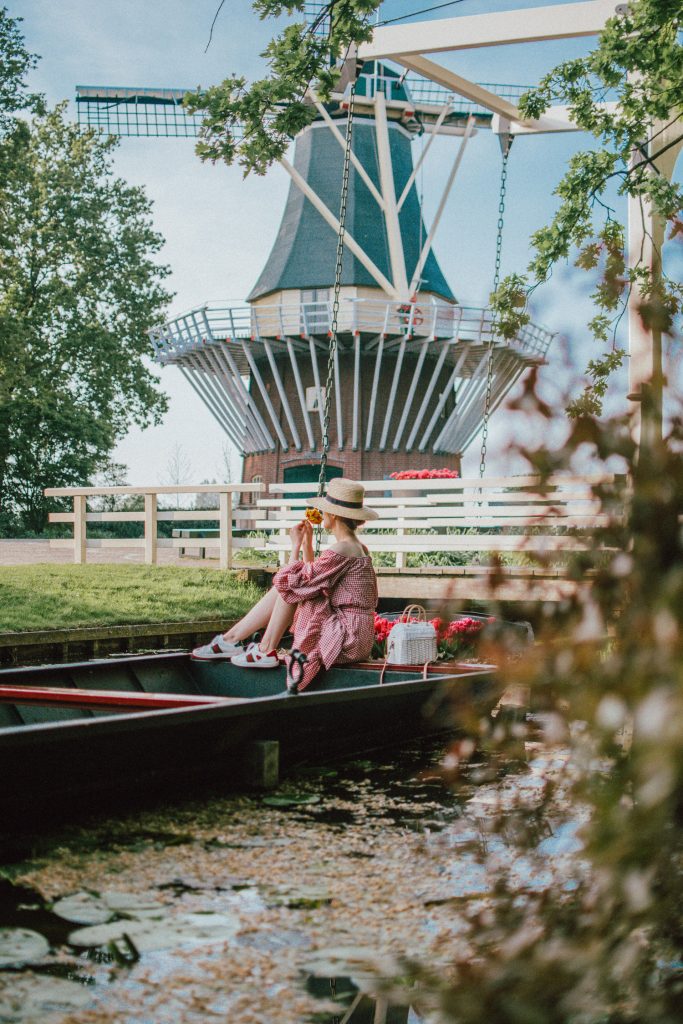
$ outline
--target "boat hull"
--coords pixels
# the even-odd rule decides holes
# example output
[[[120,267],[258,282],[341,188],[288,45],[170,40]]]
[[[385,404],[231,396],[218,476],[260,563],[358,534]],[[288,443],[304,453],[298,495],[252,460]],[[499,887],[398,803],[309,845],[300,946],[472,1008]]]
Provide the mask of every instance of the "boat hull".
[[[494,672],[480,669],[463,670],[455,674],[436,673],[424,679],[409,670],[388,673],[381,685],[377,670],[338,666],[321,676],[317,686],[293,697],[284,691],[284,672],[237,672],[227,664],[191,663],[186,655],[160,655],[0,672],[0,685],[59,686],[73,691],[101,691],[100,700],[108,701],[107,694],[182,694],[216,698],[215,702],[177,707],[130,711],[93,704],[62,706],[14,702],[10,709],[24,718],[23,724],[0,727],[0,772],[4,782],[0,796],[0,813],[5,821],[36,822],[45,815],[74,816],[86,810],[173,798],[188,792],[230,789],[248,783],[243,770],[247,748],[256,740],[278,741],[282,768],[404,742],[419,736],[455,729],[462,709],[489,709],[497,693]]]

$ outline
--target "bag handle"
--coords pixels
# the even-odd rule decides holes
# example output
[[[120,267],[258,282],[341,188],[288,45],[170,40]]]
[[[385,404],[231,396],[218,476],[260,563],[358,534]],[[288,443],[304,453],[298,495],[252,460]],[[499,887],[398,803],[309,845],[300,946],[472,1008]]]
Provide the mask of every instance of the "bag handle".
[[[419,622],[427,622],[427,614],[425,608],[417,603],[414,603],[407,606],[401,614],[401,618],[400,621],[405,622],[414,614]]]

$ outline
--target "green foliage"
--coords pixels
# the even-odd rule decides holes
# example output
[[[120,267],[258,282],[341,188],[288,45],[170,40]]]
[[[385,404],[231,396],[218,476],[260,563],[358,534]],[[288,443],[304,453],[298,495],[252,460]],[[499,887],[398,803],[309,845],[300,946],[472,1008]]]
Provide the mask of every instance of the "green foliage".
[[[454,903],[454,938],[443,945],[448,972],[419,963],[399,963],[397,970],[418,982],[423,1007],[433,1011],[433,1019],[454,1024],[521,1024],[675,1024],[683,1001],[683,669],[683,419],[676,419],[666,440],[636,449],[626,416],[603,422],[586,415],[576,419],[562,451],[550,452],[542,446],[525,452],[531,472],[572,471],[590,448],[594,471],[606,474],[592,489],[605,525],[582,534],[590,549],[568,555],[567,574],[581,583],[574,598],[542,609],[534,645],[520,660],[494,640],[478,654],[499,664],[505,685],[527,694],[535,717],[500,714],[492,723],[471,718],[469,736],[455,741],[445,762],[469,784],[477,779],[483,792],[472,804],[485,809],[480,832],[457,846],[458,856],[478,858],[486,881],[486,893],[475,892]],[[482,765],[482,749],[509,774],[525,743],[535,768],[503,788]],[[554,865],[548,848],[570,835],[570,850]],[[540,437],[547,422],[546,406],[537,401]],[[535,397],[529,392],[526,405],[528,415]],[[629,473],[612,475],[615,463]],[[458,871],[455,859],[445,870]]]
[[[164,240],[152,228],[150,204],[142,191],[113,176],[110,153],[113,143],[66,121],[63,104],[52,110],[37,109],[30,121],[14,120],[0,142],[0,163],[4,171],[0,186],[0,500],[5,515],[18,517],[27,530],[41,530],[47,517],[44,487],[83,484],[103,464],[132,421],[140,426],[159,421],[167,403],[144,359],[152,353],[146,331],[159,322],[170,296],[161,283],[170,271],[155,260]],[[18,76],[31,66],[32,57],[17,55],[18,29],[9,29],[3,13],[1,42],[9,48]],[[18,80],[7,90],[9,111],[22,102],[22,84]]]
[[[239,581],[235,575],[210,569],[183,567],[155,567],[139,565],[92,565],[43,565],[0,567],[0,631],[19,631],[87,626],[198,620],[224,618],[227,623],[241,617],[261,595],[256,587]]]
[[[14,116],[16,112],[40,105],[40,98],[28,92],[25,86],[25,80],[28,73],[37,64],[37,58],[26,50],[19,26],[20,19],[11,18],[5,6],[0,11],[0,97],[0,140],[16,123]]]
[[[561,202],[552,223],[533,234],[534,253],[526,282],[530,289],[548,278],[555,263],[579,249],[576,266],[601,273],[593,298],[599,312],[588,325],[595,340],[615,346],[614,336],[631,289],[637,285],[646,298],[640,312],[649,328],[670,334],[675,316],[682,309],[680,284],[644,266],[625,268],[623,227],[614,221],[605,197],[608,188],[616,178],[619,195],[633,197],[651,205],[654,212],[675,231],[683,201],[682,189],[668,180],[659,158],[680,141],[682,133],[662,144],[660,136],[677,121],[683,91],[683,48],[680,35],[681,7],[675,0],[635,0],[607,23],[595,50],[585,57],[560,64],[520,101],[520,108],[527,117],[540,118],[551,104],[568,105],[577,124],[596,138],[600,148],[575,154],[556,190]],[[600,410],[611,372],[622,362],[616,348],[609,357],[592,360],[588,368],[589,382],[582,397],[568,406],[571,415]],[[603,107],[604,99],[616,103],[614,110]]]
[[[311,89],[322,98],[328,97],[340,75],[338,62],[346,59],[351,45],[369,39],[372,33],[367,20],[377,5],[373,0],[336,0],[325,8],[330,17],[330,30],[327,37],[315,32],[303,22],[288,24],[270,43],[263,54],[270,68],[268,76],[249,85],[243,77],[232,75],[217,86],[198,90],[184,99],[191,112],[203,111],[204,121],[196,151],[203,160],[233,162],[237,159],[246,173],[264,174],[272,162],[284,154],[292,138],[314,119],[315,109],[306,93]],[[304,0],[255,0],[253,6],[262,19],[304,11]]]

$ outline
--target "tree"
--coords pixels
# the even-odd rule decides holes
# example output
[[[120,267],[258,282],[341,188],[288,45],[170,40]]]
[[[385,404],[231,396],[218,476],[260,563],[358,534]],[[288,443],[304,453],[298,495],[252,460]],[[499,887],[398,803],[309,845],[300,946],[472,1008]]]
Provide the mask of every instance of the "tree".
[[[234,476],[233,457],[234,453],[234,449],[229,442],[223,441],[221,445],[221,482],[226,483],[232,483]]]
[[[40,102],[39,97],[26,91],[25,80],[28,73],[37,63],[37,58],[26,50],[19,26],[20,19],[11,19],[6,8],[2,7],[0,11],[0,53],[2,57],[0,64],[0,137],[17,124],[13,116],[16,112],[37,106]]]
[[[192,465],[183,446],[180,442],[176,442],[172,449],[166,464],[166,474],[165,478],[168,485],[179,487],[182,486],[188,482],[192,471]],[[176,508],[180,508],[180,495],[176,493]]]
[[[197,91],[185,97],[185,103],[192,112],[203,111],[204,119],[196,152],[204,160],[223,161],[230,165],[237,159],[247,174],[251,171],[264,175],[272,162],[284,154],[292,138],[314,119],[315,109],[304,97],[311,83],[322,98],[328,95],[342,72],[336,63],[349,57],[352,45],[370,39],[369,17],[378,5],[374,0],[336,0],[323,5],[314,24],[290,23],[269,45],[264,53],[272,73],[248,87],[244,77],[232,75],[219,85]],[[306,0],[253,0],[253,6],[262,18],[304,11]],[[315,30],[329,19],[329,31],[325,36]]]
[[[111,158],[113,142],[66,121],[64,104],[47,111],[36,101],[31,119],[10,118],[0,148],[3,175],[0,187],[0,501],[5,512],[17,515],[28,529],[41,530],[47,515],[44,487],[83,484],[106,462],[118,440],[126,433],[131,421],[142,427],[159,421],[168,404],[145,360],[153,354],[147,331],[159,323],[170,296],[162,284],[170,270],[155,260],[164,240],[152,227],[151,204],[142,191],[113,176]],[[6,80],[1,94],[8,99],[7,117],[22,100],[21,78],[33,59],[18,52],[18,29],[2,10],[0,38],[16,70],[14,86]]]

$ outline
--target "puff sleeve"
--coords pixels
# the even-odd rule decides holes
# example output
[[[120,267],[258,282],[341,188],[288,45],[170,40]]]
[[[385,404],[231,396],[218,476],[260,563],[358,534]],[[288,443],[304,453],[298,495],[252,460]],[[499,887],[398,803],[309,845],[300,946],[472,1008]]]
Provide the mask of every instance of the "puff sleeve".
[[[350,559],[336,552],[326,551],[312,562],[294,561],[282,567],[273,578],[273,584],[285,601],[291,604],[296,604],[328,593],[344,576],[350,567]]]

